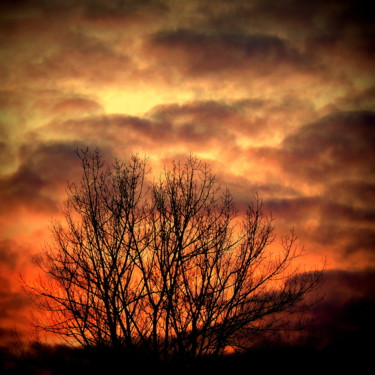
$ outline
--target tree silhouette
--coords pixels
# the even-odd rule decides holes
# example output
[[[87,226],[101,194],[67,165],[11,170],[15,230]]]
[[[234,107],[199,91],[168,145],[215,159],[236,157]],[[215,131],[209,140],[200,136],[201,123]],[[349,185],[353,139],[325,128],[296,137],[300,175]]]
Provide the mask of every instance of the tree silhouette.
[[[68,184],[68,198],[64,206],[65,224],[53,223],[53,244],[34,261],[44,274],[29,290],[46,313],[42,326],[45,330],[56,333],[68,340],[86,346],[106,346],[129,349],[142,347],[149,355],[158,358],[197,358],[208,354],[221,355],[228,346],[241,347],[250,333],[268,329],[279,320],[274,314],[290,311],[319,281],[319,272],[297,274],[289,268],[290,264],[300,253],[296,246],[293,232],[283,240],[279,249],[271,245],[274,241],[272,218],[263,216],[261,202],[257,197],[241,216],[229,191],[220,188],[207,165],[192,156],[184,162],[174,162],[170,169],[165,168],[158,179],[152,182],[148,180],[148,162],[134,155],[126,164],[117,160],[110,166],[106,166],[99,151],[91,152],[87,150],[77,152],[82,164],[83,175],[79,185]]]

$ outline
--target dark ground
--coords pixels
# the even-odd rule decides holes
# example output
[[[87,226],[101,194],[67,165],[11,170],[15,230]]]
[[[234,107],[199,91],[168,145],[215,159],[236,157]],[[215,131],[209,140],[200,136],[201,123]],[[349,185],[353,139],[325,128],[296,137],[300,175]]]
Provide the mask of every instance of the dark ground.
[[[197,360],[188,364],[177,361],[166,364],[162,364],[145,357],[130,356],[125,354],[117,355],[108,350],[79,350],[61,346],[53,347],[36,344],[26,352],[20,353],[13,353],[4,348],[0,355],[0,373],[6,375],[16,374],[45,375],[105,374],[162,373],[181,374],[185,373],[198,374],[224,373],[235,374],[269,374],[286,372],[287,374],[328,373],[336,374],[340,371],[350,370],[357,374],[369,373],[368,365],[373,369],[373,344],[366,345],[352,342],[350,346],[337,343],[323,349],[318,349],[306,346],[284,346],[253,349],[241,354],[232,354],[219,359],[207,358],[203,360]]]

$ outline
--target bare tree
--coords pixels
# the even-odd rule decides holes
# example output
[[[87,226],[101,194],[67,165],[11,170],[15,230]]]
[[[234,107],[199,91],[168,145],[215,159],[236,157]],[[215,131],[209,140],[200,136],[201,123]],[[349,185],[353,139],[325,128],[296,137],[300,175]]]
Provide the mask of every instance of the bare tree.
[[[289,264],[301,253],[296,247],[293,232],[281,242],[280,248],[271,245],[274,241],[272,218],[263,216],[261,202],[257,197],[241,216],[229,191],[219,188],[208,166],[192,156],[184,162],[174,162],[172,168],[164,170],[159,179],[153,182],[147,181],[148,167],[147,161],[134,156],[125,164],[116,160],[112,166],[106,167],[99,152],[79,151],[83,172],[80,185],[68,184],[68,199],[64,207],[65,225],[58,223],[53,224],[53,245],[34,260],[45,275],[29,289],[43,309],[49,314],[42,328],[85,346],[106,345],[130,349],[141,346],[157,358],[181,357],[194,358],[212,354],[221,355],[227,346],[238,347],[244,344],[244,333],[269,329],[276,320],[271,317],[295,306],[319,281],[319,272],[295,274]]]

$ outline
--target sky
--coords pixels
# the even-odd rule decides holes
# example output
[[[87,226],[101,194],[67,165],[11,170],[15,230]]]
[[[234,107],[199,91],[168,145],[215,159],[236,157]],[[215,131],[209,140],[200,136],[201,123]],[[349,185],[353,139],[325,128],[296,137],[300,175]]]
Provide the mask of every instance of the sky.
[[[220,184],[229,188],[239,204],[250,203],[257,192],[264,203],[265,210],[275,217],[276,234],[281,236],[294,228],[305,255],[299,261],[302,269],[325,267],[327,303],[316,310],[325,317],[333,313],[333,294],[343,307],[354,301],[368,301],[374,292],[375,240],[375,115],[374,34],[373,11],[361,0],[272,1],[268,0],[138,0],[48,0],[12,1],[0,2],[0,342],[10,341],[15,331],[26,332],[26,321],[33,308],[21,290],[20,276],[32,272],[31,259],[49,239],[51,219],[61,219],[61,205],[66,197],[67,181],[78,181],[81,173],[79,161],[74,152],[76,148],[99,147],[108,160],[117,157],[124,160],[134,153],[148,157],[155,171],[166,162],[193,154],[209,163]]]

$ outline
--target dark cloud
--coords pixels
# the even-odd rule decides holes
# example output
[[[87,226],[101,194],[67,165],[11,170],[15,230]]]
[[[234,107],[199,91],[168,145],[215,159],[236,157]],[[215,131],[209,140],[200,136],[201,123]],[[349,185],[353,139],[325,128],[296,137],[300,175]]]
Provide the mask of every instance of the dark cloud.
[[[282,144],[282,150],[279,154],[284,170],[295,175],[311,181],[325,181],[337,178],[353,179],[365,177],[371,181],[375,176],[375,155],[372,148],[375,143],[375,114],[371,112],[345,112],[330,115],[316,122],[302,127],[295,133],[285,138]]]
[[[373,148],[375,137],[375,117],[373,112],[356,112],[336,113],[304,126],[285,138],[279,148],[254,148],[249,154],[254,158],[276,168],[281,175],[286,174],[282,179],[284,183],[296,186],[301,195],[292,196],[287,199],[279,197],[266,197],[266,208],[273,212],[282,229],[288,225],[298,228],[298,234],[309,243],[309,252],[329,251],[331,258],[342,263],[351,260],[351,264],[358,266],[365,263],[372,264],[374,260],[375,228],[374,192],[375,162]],[[315,194],[305,197],[303,184],[308,182],[306,189],[315,188]],[[318,245],[315,250],[314,244]]]
[[[246,123],[246,119],[242,113],[240,108],[236,108],[236,106],[216,101],[206,101],[204,102],[195,102],[185,103],[181,105],[175,104],[158,106],[149,113],[150,117],[159,123],[169,124],[169,128],[181,142],[206,143],[214,138],[229,141],[234,141],[233,134],[231,134],[233,129],[231,125],[243,126],[244,133],[246,130],[246,124],[248,129],[251,125]]]
[[[2,352],[0,352],[0,359],[3,363],[3,359],[2,357],[8,358],[9,354],[8,351],[10,351],[11,345],[15,345],[20,343],[20,340],[21,334],[15,329],[3,327],[0,327],[0,349],[2,350],[6,349],[6,351]]]
[[[298,232],[305,229],[306,222],[307,222],[313,218],[320,217],[319,213],[322,205],[322,199],[316,196],[308,197],[302,195],[296,197],[284,199],[279,197],[265,200],[265,208],[275,216],[280,221],[284,222],[288,227],[295,226],[298,222]]]
[[[150,14],[155,17],[160,13],[167,12],[169,8],[168,1],[150,0],[140,0],[135,2],[131,0],[114,1],[100,0],[90,1],[92,0],[53,0],[49,1],[43,0],[19,0],[15,1],[5,0],[1,2],[0,8],[2,12],[0,19],[25,19],[40,16],[53,16],[63,18],[68,13],[81,15],[85,18],[93,20],[107,19],[112,21],[112,23],[118,19],[122,21],[131,20],[143,14]]]
[[[335,217],[336,221],[324,221],[315,228],[310,230],[309,236],[311,240],[321,245],[328,250],[329,247],[331,257],[342,262],[349,261],[353,267],[361,266],[364,263],[372,264],[375,260],[375,230],[371,228],[360,226],[355,222],[350,224],[341,222],[339,217]]]
[[[107,83],[120,79],[130,69],[131,63],[131,59],[127,56],[126,51],[121,52],[116,52],[106,43],[97,38],[81,33],[73,32],[69,32],[60,37],[59,43],[56,48],[49,51],[33,61],[26,63],[27,74],[34,80],[63,79],[79,79],[90,82],[103,82]]]
[[[217,165],[211,162],[210,164],[214,169],[218,183],[223,187],[228,188],[235,198],[239,205],[239,208],[244,209],[248,204],[252,202],[257,195],[261,200],[265,202],[267,211],[271,212],[273,207],[272,202],[276,199],[282,200],[283,199],[289,199],[293,198],[297,200],[300,196],[300,192],[292,187],[279,183],[274,182],[268,183],[255,182],[250,176],[236,176],[222,169],[222,165]]]
[[[252,29],[263,28],[265,24],[270,31],[278,30],[285,33],[289,33],[289,37],[294,37],[324,34],[343,35],[350,30],[353,34],[362,32],[364,36],[371,36],[374,31],[373,26],[373,19],[370,4],[366,1],[348,0],[344,1],[336,0],[320,0],[304,4],[297,0],[281,0],[276,3],[271,0],[256,0],[250,1],[234,0],[225,7],[221,6],[223,2],[219,0],[214,2],[216,6],[212,6],[212,1],[203,1],[200,6],[201,14],[209,21],[213,28],[235,29],[254,28]],[[298,31],[300,35],[292,35],[292,31]]]
[[[311,233],[312,238],[317,242],[329,248],[333,246],[337,249],[336,252],[341,261],[352,259],[351,264],[354,266],[362,262],[368,262],[368,264],[373,264],[375,257],[375,218],[374,201],[375,197],[373,185],[363,181],[357,182],[342,180],[322,194],[319,212],[319,224]]]
[[[368,181],[365,178],[361,180],[350,180],[344,179],[338,182],[331,184],[327,185],[324,194],[327,198],[343,205],[348,204],[354,209],[357,208],[362,208],[367,210],[371,210],[371,208],[375,207],[375,183]]]
[[[309,40],[311,44],[307,47],[317,52],[321,52],[322,48],[328,55],[332,54],[341,55],[343,58],[354,53],[357,55],[354,61],[364,59],[370,62],[372,59],[372,52],[375,46],[374,43],[375,30],[373,26],[373,12],[368,2],[364,1],[351,1],[339,2],[337,1],[327,6],[323,3],[319,6],[315,18],[320,17],[321,22],[317,24],[316,30]]]
[[[375,242],[375,213],[373,206],[359,207],[353,207],[351,199],[341,204],[331,200],[323,195],[312,197],[298,196],[285,199],[269,197],[266,196],[265,203],[266,209],[274,214],[279,224],[279,228],[284,230],[288,227],[296,227],[298,234],[308,242],[309,252],[321,251],[322,248],[329,252],[331,257],[342,262],[352,259],[352,266],[354,261],[358,263],[362,259],[367,259],[371,265],[375,258],[374,248]],[[314,249],[314,243],[319,245],[319,249]]]
[[[53,139],[63,139],[67,142],[77,142],[103,148],[114,148],[123,155],[140,152],[151,155],[160,151],[170,149],[172,154],[176,152],[190,152],[201,153],[203,149],[220,150],[221,155],[228,154],[234,162],[227,165],[230,170],[234,167],[237,159],[241,159],[247,143],[265,142],[270,139],[277,138],[294,129],[313,112],[313,106],[307,101],[285,97],[269,99],[252,98],[241,100],[222,100],[192,101],[179,104],[165,104],[156,106],[143,116],[131,116],[124,114],[102,114],[100,105],[94,100],[88,97],[63,96],[62,92],[48,99],[44,98],[36,99],[35,108],[41,108],[53,118],[48,124],[38,129],[38,133],[42,139],[49,136]],[[275,148],[267,158],[262,150],[267,149],[257,147],[248,152],[248,160],[257,163],[266,160],[276,163]],[[216,161],[211,158],[208,162],[224,161],[221,157]],[[286,109],[293,113],[285,118]],[[179,144],[180,150],[171,150]]]
[[[130,152],[138,147],[149,150],[149,152],[177,143],[181,145],[187,144],[194,148],[203,144],[207,145],[213,140],[230,140],[232,136],[221,121],[215,123],[214,119],[208,117],[214,113],[207,109],[211,106],[206,104],[206,111],[197,106],[195,111],[189,111],[189,104],[187,107],[171,106],[160,108],[146,118],[116,114],[115,115],[98,116],[60,122],[53,122],[48,127],[56,133],[66,133],[74,138],[95,144],[100,133],[100,145],[106,144],[110,147],[121,145]],[[220,116],[220,110],[216,109],[215,115]]]
[[[4,267],[11,270],[15,270],[18,265],[18,263],[20,256],[19,249],[17,245],[12,241],[9,239],[3,239],[5,240],[0,240],[0,267],[3,271],[4,273]]]
[[[360,260],[365,260],[365,263],[372,264],[375,260],[375,229],[363,228],[354,229],[350,227],[344,227],[343,232],[346,229],[345,235],[348,237],[347,243],[343,250],[343,259],[347,256],[358,255],[361,257]],[[357,262],[360,263],[360,261]]]
[[[85,13],[88,18],[94,20],[103,20],[108,19],[112,24],[115,19],[121,19],[121,21],[140,19],[137,17],[144,17],[147,15],[151,15],[154,17],[158,17],[158,16],[168,12],[170,8],[167,1],[151,0],[143,0],[135,1],[131,0],[113,1],[114,2],[102,0],[101,1],[89,2],[85,2]]]
[[[0,346],[15,339],[16,335],[15,327],[23,325],[24,320],[22,316],[26,308],[30,307],[31,303],[30,299],[21,291],[16,282],[19,278],[18,273],[25,269],[27,254],[29,250],[23,242],[12,239],[0,239],[0,319],[2,323],[2,327],[0,327]]]
[[[320,303],[316,304],[311,310],[311,327],[308,333],[308,337],[310,341],[315,341],[318,349],[332,348],[336,349],[340,349],[363,350],[367,353],[369,350],[368,343],[371,342],[374,328],[373,316],[375,312],[375,273],[372,269],[361,272],[337,271],[324,271],[322,288],[319,292],[323,299]]]
[[[252,140],[269,137],[271,131],[273,136],[282,133],[287,125],[292,125],[299,118],[304,118],[307,112],[311,112],[308,103],[283,98],[277,101],[252,99],[227,101],[193,101],[180,104],[169,104],[159,105],[153,108],[143,117],[131,116],[123,114],[98,115],[66,119],[57,117],[45,128],[55,134],[68,135],[69,139],[78,139],[85,142],[95,143],[100,133],[100,142],[110,146],[122,144],[126,148],[136,149],[135,147],[145,148],[152,152],[162,147],[178,144],[186,147],[193,151],[199,151],[201,147],[210,145],[216,148],[236,149],[238,144],[244,139]],[[84,105],[91,106],[91,102],[85,99],[79,100],[73,98],[56,103],[54,108],[63,109],[68,106]],[[286,106],[297,112],[281,125],[279,119]],[[304,107],[304,112],[298,109]]]
[[[25,294],[18,292],[1,291],[0,294],[0,319],[7,319],[12,318],[13,313],[23,310],[25,307],[30,306],[30,301]]]
[[[3,284],[4,279],[0,276],[0,285],[8,285],[8,290],[0,289],[0,318],[2,322],[2,326],[0,328],[0,347],[5,347],[9,348],[15,344],[20,344],[21,337],[24,337],[26,325],[25,323],[28,318],[25,310],[31,307],[31,302],[29,297],[25,294],[21,292],[11,290],[15,282]]]
[[[146,116],[157,122],[170,124],[170,131],[176,132],[181,141],[193,141],[198,144],[205,144],[210,140],[215,139],[223,143],[216,145],[227,149],[231,147],[236,148],[237,143],[241,143],[243,139],[254,142],[260,139],[269,139],[280,134],[284,134],[287,128],[290,132],[298,121],[304,120],[313,110],[311,104],[307,101],[299,100],[289,97],[267,99],[251,98],[239,100],[225,100],[193,101],[180,104],[167,104],[154,107]],[[287,110],[293,112],[293,116],[284,117]]]
[[[311,61],[289,45],[287,41],[275,36],[260,34],[247,35],[241,34],[207,34],[189,30],[184,29],[175,31],[162,31],[154,35],[149,43],[157,59],[162,59],[166,65],[170,66],[173,60],[173,66],[179,65],[189,74],[195,75],[208,74],[215,74],[224,70],[230,70],[234,71],[238,69],[249,70],[254,70],[259,74],[267,74],[274,73],[278,66],[292,66],[296,68],[309,66]]]
[[[47,129],[60,136],[66,134],[70,139],[96,147],[105,148],[122,148],[121,153],[126,151],[131,152],[143,144],[152,148],[152,141],[157,140],[160,142],[165,142],[165,138],[168,137],[169,123],[156,123],[150,120],[128,115],[101,115],[91,117],[67,120],[61,122],[57,120],[49,124],[46,129]]]
[[[2,176],[0,180],[0,198],[2,202],[1,210],[6,211],[10,209],[14,210],[18,207],[28,207],[38,211],[42,210],[55,210],[59,200],[59,192],[62,193],[66,185],[66,181],[78,171],[79,165],[77,158],[74,153],[75,146],[79,148],[80,144],[56,143],[38,143],[35,139],[35,144],[31,143],[20,148],[19,152],[19,156],[21,160],[19,167],[15,172]]]
[[[125,32],[123,37],[125,41],[120,48],[113,48],[111,36],[106,34],[112,27],[108,24],[102,32],[98,32],[95,25],[91,26],[83,14],[86,2],[69,6],[63,2],[53,2],[49,5],[43,2],[37,2],[34,6],[26,7],[20,14],[12,12],[0,22],[0,29],[7,38],[0,39],[0,43],[3,47],[3,53],[0,63],[0,71],[3,70],[2,80],[3,84],[17,84],[24,85],[31,82],[45,85],[46,82],[50,82],[50,87],[54,87],[63,80],[68,80],[72,83],[82,80],[91,84],[105,84],[118,82],[128,76],[134,69],[130,55],[133,47],[133,40]],[[8,69],[11,63],[13,69]],[[23,50],[22,54],[17,52]]]
[[[306,4],[297,0],[287,0],[275,2],[271,0],[259,0],[249,1],[235,0],[223,7],[223,2],[201,2],[199,22],[193,23],[192,29],[202,29],[208,32],[236,32],[242,34],[265,34],[287,40],[290,50],[298,51],[298,56],[306,56],[306,60],[293,58],[289,61],[296,68],[306,65],[309,72],[313,71],[315,79],[311,80],[310,86],[320,80],[326,87],[336,80],[347,86],[349,90],[354,88],[350,83],[356,78],[352,75],[365,76],[368,83],[373,82],[373,60],[374,40],[373,13],[369,2],[351,0],[345,1],[335,0],[310,2]],[[288,79],[297,72],[288,72]]]
[[[370,225],[371,223],[375,223],[375,211],[372,206],[364,207],[353,207],[352,203],[350,200],[342,204],[328,200],[325,200],[321,208],[321,214],[322,220],[333,221],[337,220],[339,217],[341,222],[350,223],[361,224],[365,224]]]

